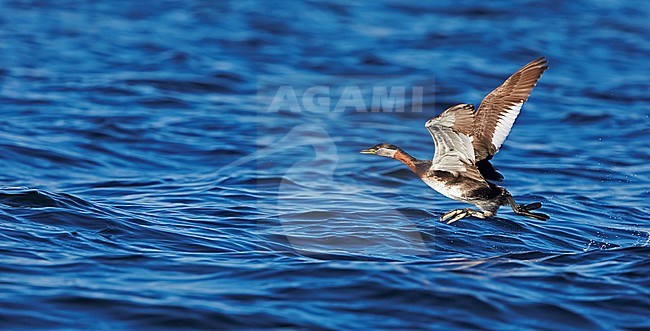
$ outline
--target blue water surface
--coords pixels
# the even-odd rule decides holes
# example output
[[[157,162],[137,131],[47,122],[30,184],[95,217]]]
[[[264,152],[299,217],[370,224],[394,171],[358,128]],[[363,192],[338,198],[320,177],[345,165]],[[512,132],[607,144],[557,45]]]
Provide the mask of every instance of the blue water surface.
[[[16,329],[420,329],[642,329],[650,327],[650,133],[649,4],[638,1],[370,1],[0,1],[0,329]],[[523,64],[545,55],[550,64],[493,163],[507,178],[502,184],[521,202],[541,201],[552,219],[542,222],[517,216],[505,208],[491,220],[466,219],[450,225],[438,222],[441,213],[464,206],[431,190],[404,166],[392,160],[358,154],[359,150],[383,141],[396,144],[418,158],[430,158],[434,147],[423,123],[452,104],[466,102],[475,104]],[[407,91],[396,103],[403,113],[371,106],[376,86]],[[319,109],[306,109],[301,96],[311,86],[327,87]],[[270,106],[283,85],[294,91],[299,108]],[[334,108],[347,87],[348,91],[348,107]],[[412,93],[422,86],[421,98]]]

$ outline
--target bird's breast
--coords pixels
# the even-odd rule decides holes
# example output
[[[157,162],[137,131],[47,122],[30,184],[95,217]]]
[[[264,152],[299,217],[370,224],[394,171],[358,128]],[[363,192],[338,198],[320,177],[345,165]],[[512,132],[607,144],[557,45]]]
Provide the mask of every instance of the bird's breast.
[[[421,179],[430,187],[436,191],[449,198],[456,200],[463,200],[465,195],[465,191],[464,187],[457,182],[450,181],[443,178],[435,177],[425,177]]]

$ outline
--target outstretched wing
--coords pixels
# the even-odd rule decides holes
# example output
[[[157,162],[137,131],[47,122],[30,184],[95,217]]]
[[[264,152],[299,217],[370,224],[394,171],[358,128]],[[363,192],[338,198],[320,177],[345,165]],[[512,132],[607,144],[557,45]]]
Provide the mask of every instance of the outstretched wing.
[[[543,73],[548,68],[546,59],[542,57],[527,64],[512,75],[500,86],[487,95],[481,103],[477,111],[474,115],[474,124],[470,136],[474,137],[473,144],[476,161],[489,160],[499,149],[509,133],[523,105],[528,98],[532,90]]]
[[[472,105],[463,104],[449,108],[439,115],[427,121],[425,126],[432,136],[435,144],[435,151],[431,166],[431,170],[445,171],[457,174],[462,172],[471,177],[480,179],[480,175],[474,166],[475,162],[474,150],[472,144],[472,139],[469,134],[474,114]]]

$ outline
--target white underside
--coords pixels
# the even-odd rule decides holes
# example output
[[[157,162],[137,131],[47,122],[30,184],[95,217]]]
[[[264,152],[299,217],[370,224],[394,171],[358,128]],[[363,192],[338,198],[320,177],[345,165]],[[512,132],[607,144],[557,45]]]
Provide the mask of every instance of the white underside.
[[[436,180],[433,178],[429,177],[422,180],[430,187],[441,194],[447,197],[455,200],[464,201],[463,196],[463,192],[459,186],[449,185],[445,182]]]
[[[426,184],[433,189],[443,195],[454,200],[474,205],[484,212],[491,212],[489,216],[494,215],[500,206],[499,199],[487,200],[475,199],[467,198],[463,193],[463,189],[457,185],[450,185],[442,181],[436,180],[430,177],[422,179]]]

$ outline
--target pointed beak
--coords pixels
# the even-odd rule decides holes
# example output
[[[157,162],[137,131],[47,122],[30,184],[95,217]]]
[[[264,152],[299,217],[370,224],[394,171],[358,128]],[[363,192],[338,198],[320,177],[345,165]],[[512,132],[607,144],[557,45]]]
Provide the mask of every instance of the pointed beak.
[[[375,154],[376,152],[377,151],[373,148],[370,148],[362,150],[359,152],[362,154]]]

